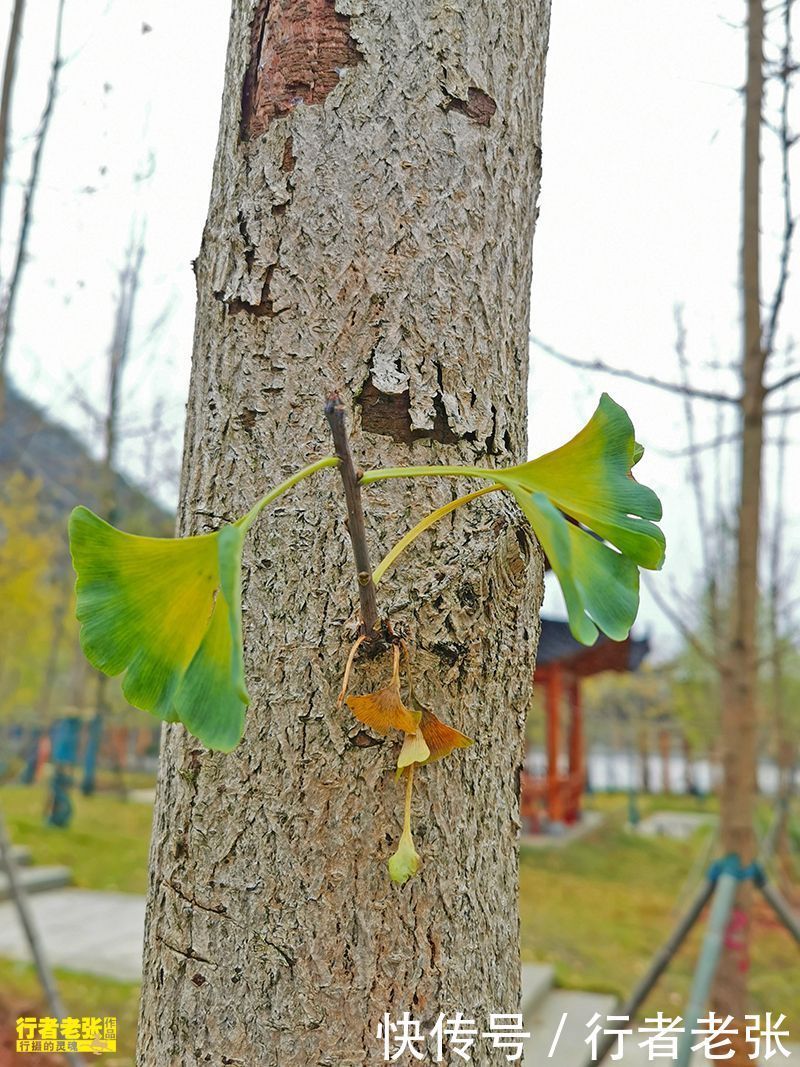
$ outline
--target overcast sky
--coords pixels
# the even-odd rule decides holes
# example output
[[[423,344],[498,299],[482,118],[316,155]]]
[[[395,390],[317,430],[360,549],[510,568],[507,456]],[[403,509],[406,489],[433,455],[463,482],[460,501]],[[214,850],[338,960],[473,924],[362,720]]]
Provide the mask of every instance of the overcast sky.
[[[534,252],[532,333],[568,354],[675,379],[673,306],[683,304],[695,382],[734,391],[737,379],[723,367],[739,357],[738,262],[744,3],[724,0],[554,0],[545,92],[544,177]],[[207,206],[222,84],[229,4],[207,0],[65,0],[65,67],[46,152],[11,358],[10,373],[19,387],[90,440],[97,438],[90,411],[104,405],[100,362],[110,342],[116,278],[132,228],[146,226],[147,246],[130,373],[124,385],[125,467],[134,477],[152,482],[162,500],[173,505],[191,352],[195,286],[190,264],[198,251]],[[530,389],[530,451],[537,454],[561,442],[588,419],[603,389],[628,408],[647,452],[639,473],[664,499],[669,562],[657,580],[667,596],[673,582],[689,592],[700,561],[685,460],[667,454],[686,444],[682,401],[628,381],[571,370],[533,347]],[[54,27],[55,0],[28,3],[14,116],[12,186],[5,203],[2,271],[8,272],[9,233],[16,224],[32,141],[43,100]],[[764,249],[767,263],[774,261],[782,213],[776,141],[765,138]],[[638,632],[649,627],[666,645],[672,630],[645,593]],[[794,277],[787,294],[784,341],[800,333],[800,290]],[[709,482],[720,472],[728,496],[735,480],[732,455],[726,451],[718,463],[705,458]],[[716,437],[717,410],[703,402],[695,407],[700,439]],[[787,544],[796,548],[798,508],[793,494],[787,494]],[[791,448],[788,485],[797,478],[797,449]],[[0,0],[2,31],[8,26],[11,0]],[[148,431],[157,415],[164,429],[156,441]],[[558,596],[550,592],[546,606],[557,612]]]

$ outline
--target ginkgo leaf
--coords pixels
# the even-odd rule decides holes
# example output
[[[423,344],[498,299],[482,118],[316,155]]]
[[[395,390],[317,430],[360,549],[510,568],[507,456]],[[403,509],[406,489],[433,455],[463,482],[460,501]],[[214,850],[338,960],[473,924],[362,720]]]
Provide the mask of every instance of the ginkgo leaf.
[[[419,871],[420,859],[414,846],[411,828],[411,809],[414,773],[414,763],[405,768],[406,785],[403,829],[396,852],[390,858],[387,865],[391,879],[397,884],[402,885]]]
[[[555,507],[615,546],[637,565],[650,569],[659,569],[664,561],[665,539],[662,531],[654,523],[662,517],[662,507],[657,495],[632,477],[631,468],[641,457],[643,451],[635,440],[633,426],[625,410],[604,393],[589,423],[568,442],[559,448],[524,464],[494,472],[496,480],[509,487],[517,498],[539,492],[544,493]]]
[[[424,763],[430,755],[430,751],[422,732],[418,730],[414,733],[407,733],[398,758],[397,767],[398,771],[415,763]]]
[[[429,755],[421,762],[430,763],[440,760],[458,748],[467,748],[473,745],[474,741],[459,731],[445,723],[427,709],[423,709],[419,729],[423,736],[429,750]]]
[[[125,672],[122,689],[130,703],[169,722],[181,722],[207,746],[229,752],[242,737],[245,710],[249,700],[245,686],[242,647],[240,575],[242,542],[246,531],[234,525],[211,534],[179,539],[139,537],[119,531],[82,506],[74,509],[69,522],[70,549],[76,574],[77,613],[82,648],[91,665],[112,676]]]
[[[387,866],[391,880],[396,884],[403,885],[412,877],[418,873],[420,866],[420,858],[416,851],[410,829],[405,829],[400,838],[397,849],[387,862]]]
[[[568,522],[542,492],[518,498],[521,508],[529,520],[560,583],[568,613],[570,628],[577,640],[589,645],[596,641],[599,626],[613,640],[623,640],[628,634],[637,614],[639,598],[639,576],[636,564],[574,524]]]
[[[584,644],[593,644],[599,629],[615,640],[625,640],[635,619],[639,602],[639,566],[657,570],[664,562],[665,537],[654,521],[662,516],[661,502],[653,491],[632,478],[631,469],[644,452],[635,440],[633,427],[626,411],[604,393],[591,420],[577,435],[560,448],[523,465],[493,472],[493,477],[511,490],[534,530],[561,585],[573,635]],[[617,552],[581,526],[616,546]],[[567,522],[564,514],[582,525]]]
[[[389,685],[382,689],[368,694],[348,696],[346,701],[356,718],[381,736],[385,736],[390,728],[410,733],[415,733],[420,719],[420,713],[406,707],[402,702],[398,678],[393,678]]]
[[[125,672],[122,689],[130,703],[169,722],[181,722],[209,748],[230,752],[242,738],[248,697],[244,676],[241,595],[241,562],[244,537],[266,506],[304,479],[341,461],[335,456],[315,461],[275,486],[239,520],[211,534],[176,539],[133,536],[116,529],[84,507],[75,508],[69,520],[70,549],[76,574],[77,611],[82,649],[91,664],[111,677]]]

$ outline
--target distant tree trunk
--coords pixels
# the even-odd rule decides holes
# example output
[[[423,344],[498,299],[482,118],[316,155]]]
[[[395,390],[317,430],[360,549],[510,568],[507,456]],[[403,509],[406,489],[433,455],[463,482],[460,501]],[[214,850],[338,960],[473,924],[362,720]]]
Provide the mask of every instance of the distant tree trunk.
[[[669,794],[672,792],[670,760],[671,752],[671,738],[669,730],[665,728],[660,728],[658,736],[658,740],[661,763],[661,785],[663,794]]]
[[[649,728],[646,726],[640,726],[638,733],[638,745],[640,765],[640,771],[641,791],[648,795],[652,790],[652,786],[649,761],[650,755],[650,745]]]
[[[14,0],[6,46],[2,78],[2,89],[0,93],[0,237],[2,233],[2,221],[4,197],[7,180],[8,161],[10,157],[9,137],[11,126],[11,112],[16,73],[16,67],[25,6],[25,0]]]
[[[683,733],[681,739],[684,764],[683,768],[684,776],[684,792],[688,795],[696,794],[698,790],[696,780],[694,761],[694,752],[692,743],[687,735]]]
[[[423,871],[402,889],[390,884],[385,865],[398,840],[403,800],[393,772],[397,744],[373,740],[335,705],[355,610],[355,582],[337,476],[305,482],[264,515],[245,551],[245,641],[250,704],[245,740],[232,755],[211,754],[176,725],[165,728],[152,848],[138,1063],[147,1067],[215,1062],[262,1067],[384,1063],[376,1028],[384,1014],[408,1011],[428,1029],[441,1012],[463,1011],[483,1025],[491,1012],[519,1010],[517,895],[518,786],[543,570],[510,505],[494,495],[432,531],[380,586],[380,611],[408,634],[418,698],[478,741],[474,748],[419,771],[413,807]],[[367,6],[236,0],[233,7],[220,133],[209,214],[197,267],[198,303],[179,523],[181,533],[197,533],[236,517],[288,472],[333,451],[322,412],[325,394],[336,386],[346,400],[358,464],[514,462],[525,456],[530,256],[540,169],[540,118],[549,11],[548,0],[444,6],[379,0]],[[436,480],[374,487],[365,494],[369,535],[376,559],[418,516],[451,498],[456,487]],[[384,658],[356,670],[355,692],[389,678]],[[499,1053],[479,1039],[472,1061],[495,1064]]]
[[[17,58],[21,39],[25,0],[14,0],[6,47],[2,77],[2,89],[0,93],[0,251],[4,248],[2,241],[2,227],[5,192],[8,179],[8,163],[11,155],[10,146],[11,114],[16,75]],[[4,418],[5,408],[6,374],[5,358],[0,355],[0,423]],[[0,315],[3,315],[3,280],[0,275]]]
[[[5,388],[9,353],[13,330],[14,314],[27,254],[28,237],[33,218],[33,206],[38,187],[43,152],[52,117],[58,90],[59,77],[62,64],[61,47],[63,24],[64,0],[57,0],[54,48],[44,107],[35,139],[29,176],[24,193],[22,212],[13,267],[8,283],[0,297],[0,419],[4,418]]]
[[[758,575],[763,439],[765,350],[762,341],[760,290],[760,138],[762,121],[764,12],[762,0],[748,0],[748,49],[743,180],[743,224],[741,254],[741,277],[743,300],[742,408],[743,414],[735,587],[730,643],[722,679],[721,727],[723,754],[720,830],[723,851],[737,854],[745,866],[755,857],[754,816],[756,793],[756,755],[758,656],[757,631]],[[732,1015],[742,1029],[747,1008],[747,957],[749,948],[752,883],[745,880],[738,892],[734,915],[737,937],[726,940],[712,996],[713,1009],[723,1015]],[[744,1064],[749,1062],[744,1044],[730,1063]]]

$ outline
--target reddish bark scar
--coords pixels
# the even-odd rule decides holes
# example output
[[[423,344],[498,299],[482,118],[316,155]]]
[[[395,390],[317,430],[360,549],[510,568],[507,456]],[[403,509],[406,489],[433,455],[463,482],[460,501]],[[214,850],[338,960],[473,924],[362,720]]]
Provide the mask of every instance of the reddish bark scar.
[[[448,94],[443,108],[448,111],[455,111],[464,115],[479,125],[488,126],[497,108],[496,102],[484,91],[474,87],[469,87],[466,101],[459,99]]]
[[[355,65],[363,59],[350,34],[350,18],[335,11],[335,0],[258,0],[251,25],[250,58],[243,85],[241,135],[245,141],[261,136],[272,120],[288,113],[298,104],[320,104],[338,83],[342,68]]]

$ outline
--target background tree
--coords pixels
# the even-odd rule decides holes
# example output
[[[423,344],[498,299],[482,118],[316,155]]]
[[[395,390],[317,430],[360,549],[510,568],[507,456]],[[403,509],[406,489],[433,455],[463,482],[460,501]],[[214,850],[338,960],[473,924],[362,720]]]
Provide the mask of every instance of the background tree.
[[[14,314],[26,258],[28,237],[33,217],[33,205],[38,188],[43,153],[58,92],[59,75],[63,62],[61,47],[63,23],[64,0],[58,0],[52,61],[44,106],[36,134],[29,175],[24,194],[22,210],[11,273],[0,295],[0,420],[3,415],[8,357],[13,331]],[[14,12],[4,70],[3,111],[0,135],[4,140],[0,173],[0,182],[4,186],[7,179],[6,160],[8,133],[22,5],[16,4]],[[2,208],[2,196],[0,196],[0,211]]]
[[[720,742],[722,765],[720,839],[723,852],[736,853],[745,866],[754,859],[756,850],[754,828],[762,650],[759,631],[759,568],[764,542],[762,535],[763,475],[766,420],[797,413],[798,406],[780,401],[781,395],[800,378],[796,364],[776,374],[775,358],[780,341],[781,315],[788,281],[795,219],[792,211],[789,154],[797,139],[792,132],[789,117],[790,88],[798,67],[793,57],[793,0],[786,0],[770,10],[780,43],[776,56],[765,57],[765,45],[769,45],[763,0],[747,0],[740,246],[741,352],[733,364],[738,380],[738,389],[702,388],[689,381],[680,332],[678,350],[682,381],[671,381],[599,361],[575,359],[538,342],[539,347],[575,366],[621,376],[694,400],[710,401],[735,414],[735,432],[722,435],[704,445],[734,444],[736,480],[732,527],[734,543],[728,611],[713,624],[714,647],[704,647],[676,609],[654,593],[684,638],[714,663],[719,679],[720,709]],[[724,1016],[729,1014],[741,1022],[747,1010],[747,984],[752,884],[743,881],[736,900],[737,937],[726,940],[712,997],[712,1008]],[[775,283],[771,297],[761,305],[764,282],[761,249],[762,131],[773,127],[778,135],[781,165],[779,175],[783,204],[783,231],[775,264]],[[779,92],[777,126],[767,116],[766,75]],[[713,560],[717,545],[717,530],[699,521],[704,552]],[[690,474],[697,480],[696,453],[702,446],[690,436]],[[733,1064],[748,1062],[743,1046]],[[708,575],[718,574],[718,565],[709,566]]]
[[[337,492],[335,474],[327,487],[305,483],[263,520],[245,557],[245,640],[251,701],[244,743],[230,755],[209,754],[179,727],[165,728],[152,846],[139,1057],[147,1065],[204,1062],[209,1055],[235,1063],[383,1062],[374,1031],[384,1012],[410,1011],[432,1026],[439,1011],[463,1010],[484,1020],[490,1011],[518,1011],[517,790],[542,578],[540,556],[518,531],[515,512],[493,498],[433,532],[387,583],[380,610],[409,635],[417,696],[478,741],[448,769],[434,764],[415,799],[424,816],[424,872],[402,889],[389,884],[385,868],[402,817],[390,750],[335,707],[352,627],[355,591],[347,534],[328,494]],[[345,397],[358,463],[507,462],[526,455],[525,393],[532,234],[539,177],[539,136],[549,5],[545,2],[434,8],[417,0],[401,11],[384,1],[349,16],[328,1],[313,6],[235,0],[233,9],[220,133],[208,219],[197,267],[198,305],[179,520],[181,534],[212,528],[239,513],[287,472],[332,451],[322,412],[325,394],[337,386]],[[366,505],[373,552],[463,487],[431,484],[370,488]],[[386,678],[386,662],[358,668],[364,687]],[[492,1062],[488,1047],[474,1061]]]

